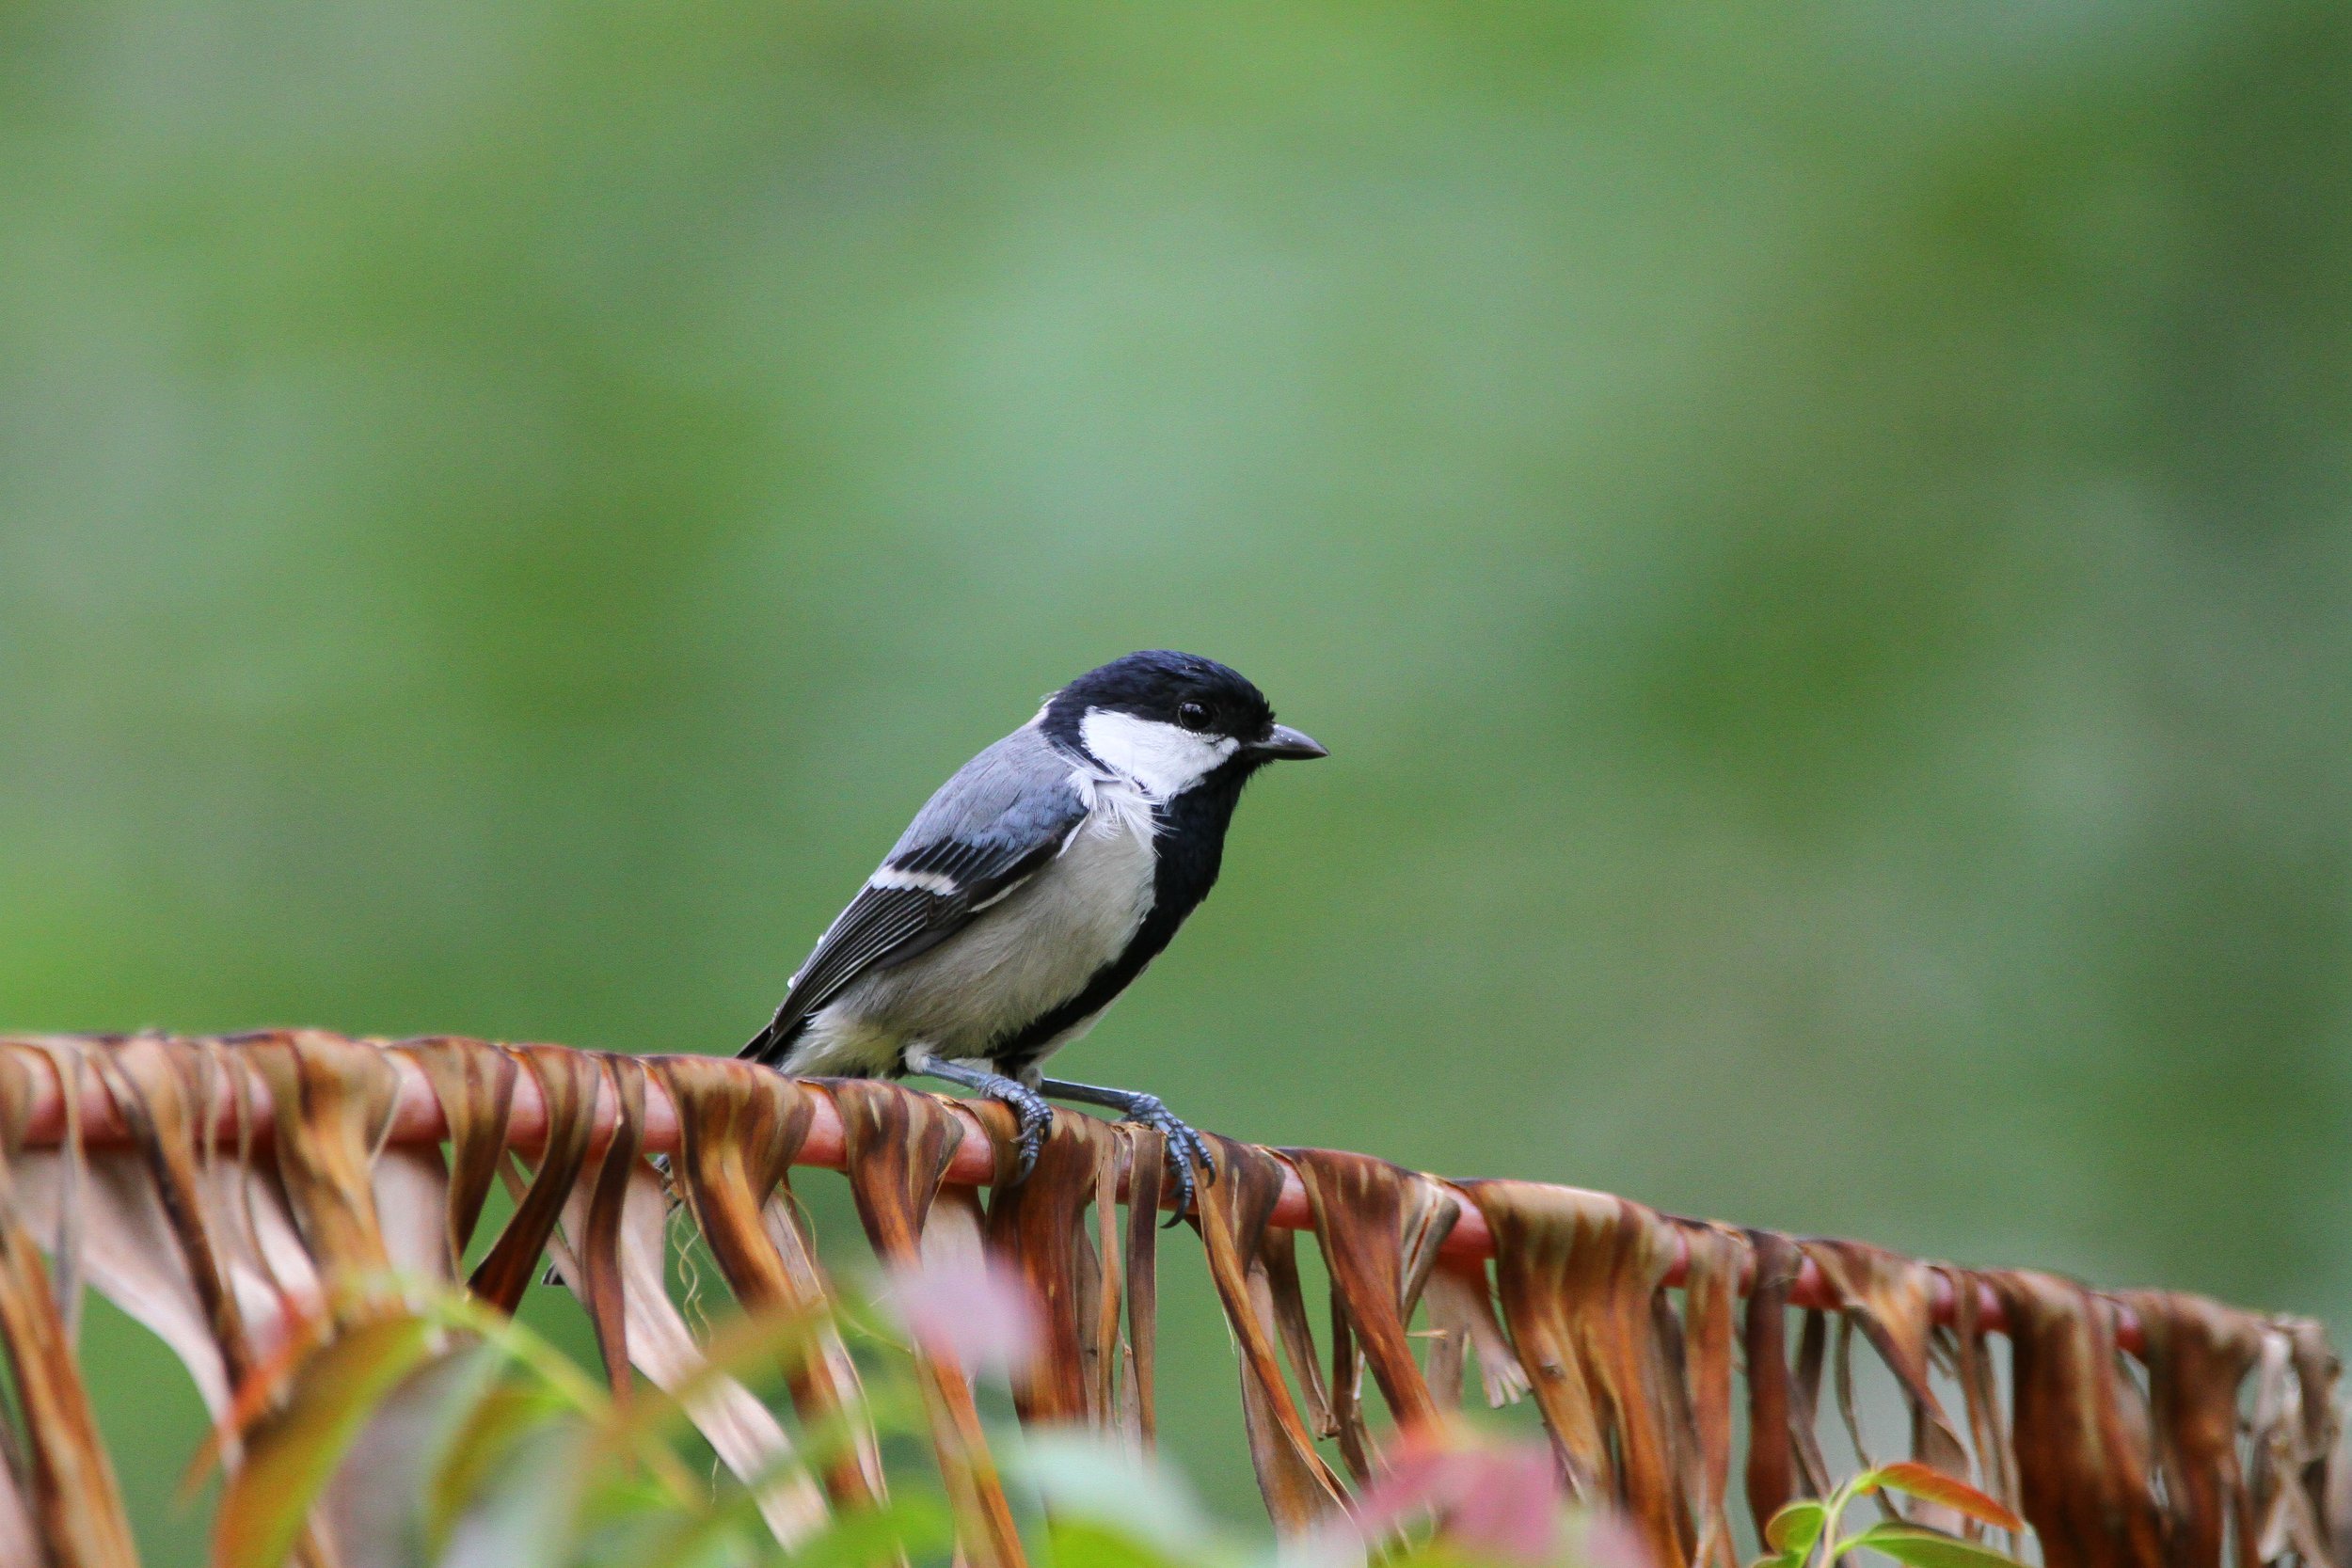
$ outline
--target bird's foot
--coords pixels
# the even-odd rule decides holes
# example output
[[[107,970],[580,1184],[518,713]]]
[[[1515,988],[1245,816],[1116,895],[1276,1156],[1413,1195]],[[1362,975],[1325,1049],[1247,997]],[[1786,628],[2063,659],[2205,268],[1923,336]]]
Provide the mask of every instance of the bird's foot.
[[[1207,1141],[1200,1133],[1169,1112],[1159,1097],[1149,1093],[1045,1080],[1040,1085],[1047,1093],[1062,1099],[1105,1106],[1121,1112],[1123,1119],[1150,1128],[1164,1136],[1166,1159],[1177,1184],[1178,1206],[1164,1225],[1170,1228],[1193,1211],[1197,1196],[1195,1167],[1200,1171],[1199,1181],[1213,1184],[1217,1175],[1215,1159]]]
[[[1168,1111],[1156,1096],[1139,1095],[1137,1103],[1127,1111],[1124,1118],[1158,1132],[1165,1140],[1166,1157],[1177,1182],[1178,1205],[1163,1225],[1171,1228],[1193,1211],[1197,1196],[1195,1167],[1200,1171],[1200,1181],[1213,1183],[1216,1175],[1215,1159],[1204,1136]]]
[[[1016,1117],[1017,1166],[1008,1185],[1018,1185],[1030,1176],[1053,1124],[1054,1110],[1041,1095],[1010,1078],[998,1078],[994,1084],[980,1091],[1010,1107]]]
[[[1016,1167],[1007,1185],[1020,1185],[1032,1172],[1053,1124],[1053,1109],[1041,1094],[1018,1081],[972,1063],[946,1060],[927,1052],[910,1052],[905,1058],[907,1069],[952,1083],[981,1096],[1000,1101],[1011,1109],[1016,1118]]]

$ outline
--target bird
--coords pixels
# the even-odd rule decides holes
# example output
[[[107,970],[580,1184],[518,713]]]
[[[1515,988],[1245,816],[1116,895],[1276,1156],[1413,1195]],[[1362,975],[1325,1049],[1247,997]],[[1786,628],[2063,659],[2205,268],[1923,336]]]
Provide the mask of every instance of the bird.
[[[1087,1032],[1167,945],[1218,879],[1228,828],[1245,785],[1269,763],[1327,757],[1325,746],[1280,722],[1258,686],[1208,657],[1149,649],[1110,660],[1048,694],[1031,720],[978,752],[940,787],[815,945],[771,1021],[739,1053],[793,1075],[888,1078],[926,1075],[1008,1104],[1016,1117],[1017,1183],[1033,1166],[1053,1119],[1049,1098],[1110,1109],[1161,1132],[1177,1184],[1176,1220],[1193,1207],[1193,1164],[1212,1182],[1216,1166],[1206,1142],[1153,1094],[1043,1077],[1043,1063]]]

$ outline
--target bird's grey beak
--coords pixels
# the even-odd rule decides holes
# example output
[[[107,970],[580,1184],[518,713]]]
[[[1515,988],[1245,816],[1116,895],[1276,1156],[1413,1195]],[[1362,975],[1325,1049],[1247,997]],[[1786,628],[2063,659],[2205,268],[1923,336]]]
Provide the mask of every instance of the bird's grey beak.
[[[1250,749],[1259,756],[1270,759],[1288,759],[1306,760],[1328,756],[1327,749],[1299,730],[1277,723],[1264,740],[1254,743]]]

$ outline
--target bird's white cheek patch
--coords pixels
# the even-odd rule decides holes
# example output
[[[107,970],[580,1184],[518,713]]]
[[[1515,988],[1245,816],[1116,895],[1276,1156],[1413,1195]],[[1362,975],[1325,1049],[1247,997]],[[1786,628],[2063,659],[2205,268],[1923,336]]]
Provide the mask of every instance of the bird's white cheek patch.
[[[1092,710],[1080,722],[1081,736],[1089,751],[1109,768],[1136,782],[1156,799],[1168,799],[1192,786],[1232,756],[1238,743],[1232,739],[1196,734],[1175,725],[1112,711]]]

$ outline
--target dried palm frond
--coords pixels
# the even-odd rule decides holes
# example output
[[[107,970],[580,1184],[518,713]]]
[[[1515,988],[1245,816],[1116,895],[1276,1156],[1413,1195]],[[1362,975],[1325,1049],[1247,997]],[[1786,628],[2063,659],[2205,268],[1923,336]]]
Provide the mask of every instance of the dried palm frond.
[[[588,1314],[618,1431],[678,1409],[701,1430],[777,1541],[798,1546],[885,1497],[881,1453],[831,1279],[790,1196],[794,1164],[843,1166],[872,1253],[896,1272],[1009,1269],[1038,1306],[1044,1351],[1013,1382],[1023,1419],[1089,1423],[1140,1446],[1152,1441],[1164,1141],[1149,1130],[1064,1113],[1027,1180],[1012,1185],[1007,1117],[882,1083],[802,1083],[739,1060],[613,1055],[438,1037],[382,1045],[306,1030],[215,1038],[40,1037],[0,1040],[0,1332],[14,1408],[0,1408],[0,1560],[65,1568],[131,1568],[132,1537],[72,1351],[82,1290],[97,1289],[172,1348],[220,1425],[214,1446],[233,1479],[222,1523],[225,1560],[362,1567],[384,1559],[385,1488],[415,1485],[419,1417],[459,1382],[469,1337],[493,1338],[548,1258]],[[1627,1513],[1658,1563],[1730,1568],[1736,1379],[1746,1375],[1746,1499],[1758,1523],[1834,1482],[1817,1428],[1825,1378],[1860,1446],[1849,1351],[1857,1338],[1886,1366],[1909,1410],[1914,1461],[2019,1507],[2049,1568],[2322,1566],[2352,1525],[2332,1353],[2317,1326],[2158,1291],[2106,1294],[2055,1276],[1924,1264],[1872,1247],[1670,1218],[1618,1197],[1518,1180],[1451,1183],[1364,1155],[1214,1141],[1219,1167],[1191,1216],[1238,1353],[1244,1430],[1270,1513],[1284,1531],[1303,1531],[1353,1506],[1325,1441],[1359,1484],[1386,1473],[1392,1439],[1366,1410],[1368,1369],[1407,1452],[1457,1404],[1473,1351],[1489,1403],[1534,1394],[1566,1483]],[[953,1337],[915,1332],[915,1383],[967,1563],[1019,1568],[1024,1550]],[[667,1231],[675,1202],[749,1318],[742,1328],[700,1334],[671,1296]],[[517,1199],[446,1320],[419,1317],[413,1292],[453,1290],[496,1180]],[[1314,1230],[1328,1281],[1329,1361],[1319,1358],[1294,1235]],[[1918,1483],[1906,1524],[1979,1528],[1948,1506],[1968,1492]],[[763,1364],[781,1371],[801,1436],[747,1385]],[[2011,1338],[2006,1409],[1987,1338]],[[273,1483],[298,1496],[295,1514],[258,1503]],[[638,1373],[678,1402],[640,1397]]]

